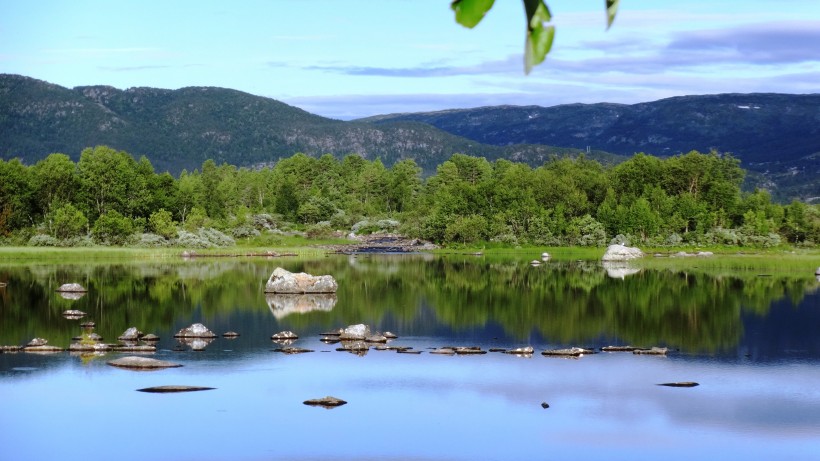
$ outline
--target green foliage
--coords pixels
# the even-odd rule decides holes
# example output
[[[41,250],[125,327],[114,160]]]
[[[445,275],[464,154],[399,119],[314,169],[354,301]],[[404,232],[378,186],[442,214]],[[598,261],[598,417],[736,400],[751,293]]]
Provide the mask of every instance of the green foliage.
[[[92,234],[98,243],[109,245],[121,245],[125,244],[128,238],[134,231],[134,226],[132,221],[115,210],[110,210],[100,215],[97,219],[92,228]]]
[[[88,221],[84,214],[70,203],[67,203],[50,212],[46,218],[47,221],[50,225],[50,234],[59,239],[66,239],[79,236],[85,232]]]
[[[176,235],[177,229],[176,223],[173,221],[171,213],[162,208],[150,214],[148,221],[149,227],[154,233],[168,239],[172,238]]]

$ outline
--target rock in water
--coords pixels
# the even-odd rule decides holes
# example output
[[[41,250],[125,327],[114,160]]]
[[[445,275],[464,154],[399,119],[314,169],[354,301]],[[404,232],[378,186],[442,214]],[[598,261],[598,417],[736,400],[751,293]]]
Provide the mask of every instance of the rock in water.
[[[140,389],[137,389],[137,391],[150,393],[166,393],[189,392],[211,390],[216,389],[211,387],[190,386],[178,385],[165,385],[163,386],[158,386]]]
[[[173,337],[194,338],[215,338],[217,335],[211,331],[201,323],[195,323],[188,327],[180,330]]]
[[[33,347],[44,346],[48,344],[48,340],[47,340],[43,338],[34,338],[26,344],[26,347]]]
[[[68,283],[60,286],[56,291],[61,292],[66,292],[83,293],[88,291],[84,287],[79,284],[75,283]]]
[[[144,334],[135,327],[129,327],[123,334],[118,337],[118,340],[123,341],[137,341]]]
[[[369,326],[362,324],[357,324],[355,325],[351,325],[345,328],[340,335],[340,339],[344,341],[355,340],[365,340],[365,338],[371,335],[371,332]]]
[[[618,244],[613,244],[608,247],[602,258],[602,261],[626,261],[643,257],[644,255],[640,249],[633,247],[629,247]]]
[[[307,400],[303,402],[305,405],[316,406],[320,406],[327,409],[334,408],[345,404],[348,402],[331,396],[327,396],[322,398]]]
[[[122,368],[146,370],[179,367],[183,366],[177,363],[159,360],[145,357],[132,356],[128,356],[107,362],[109,365]]]
[[[333,277],[329,275],[315,276],[305,273],[292,273],[282,268],[276,268],[273,272],[266,284],[265,292],[270,293],[296,294],[313,293],[335,293],[338,288],[337,283]]]
[[[669,383],[664,383],[658,384],[659,386],[676,387],[695,387],[699,385],[699,383],[695,382],[671,382]]]

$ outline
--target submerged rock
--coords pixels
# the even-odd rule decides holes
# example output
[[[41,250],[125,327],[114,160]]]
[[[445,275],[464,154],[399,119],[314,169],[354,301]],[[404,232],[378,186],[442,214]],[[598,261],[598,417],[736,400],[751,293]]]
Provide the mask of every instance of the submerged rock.
[[[105,352],[113,350],[114,346],[110,344],[100,343],[92,343],[88,344],[84,343],[74,343],[69,345],[69,352]]]
[[[286,347],[284,348],[278,348],[273,350],[273,352],[279,352],[290,355],[295,354],[310,353],[315,351],[313,350],[294,347]]]
[[[211,331],[201,323],[195,323],[188,327],[180,330],[173,337],[180,338],[215,338],[217,335]]]
[[[676,387],[695,387],[699,385],[699,383],[695,382],[671,382],[669,383],[664,383],[658,384],[659,386]]]
[[[578,357],[582,355],[595,353],[594,350],[577,347],[573,347],[571,348],[546,350],[542,352],[542,355],[547,356]]]
[[[155,342],[160,340],[160,337],[154,334],[149,334],[142,336],[140,339],[145,342]]]
[[[140,392],[155,393],[166,393],[189,392],[202,391],[209,390],[213,390],[216,388],[208,387],[193,386],[175,385],[166,385],[162,386],[158,386],[140,389],[136,390]]]
[[[83,293],[87,292],[88,290],[84,288],[84,287],[77,283],[68,283],[62,285],[55,290],[58,292]]]
[[[635,247],[628,247],[624,245],[614,244],[608,247],[602,258],[602,261],[626,261],[643,257],[644,255],[640,249]]]
[[[667,348],[663,347],[653,347],[649,349],[637,349],[633,350],[633,354],[646,355],[666,355],[668,350]]]
[[[327,396],[322,398],[314,399],[307,400],[303,402],[305,405],[314,406],[319,406],[328,409],[334,408],[343,405],[347,404],[347,402],[341,399],[331,396]]]
[[[266,284],[265,291],[267,293],[301,294],[308,293],[334,293],[339,289],[336,280],[330,275],[315,276],[305,273],[292,273],[282,268],[276,268],[273,272]]]
[[[182,365],[177,363],[144,357],[132,356],[128,356],[107,362],[108,365],[122,368],[148,370],[155,369],[171,368],[176,367],[181,367]]]

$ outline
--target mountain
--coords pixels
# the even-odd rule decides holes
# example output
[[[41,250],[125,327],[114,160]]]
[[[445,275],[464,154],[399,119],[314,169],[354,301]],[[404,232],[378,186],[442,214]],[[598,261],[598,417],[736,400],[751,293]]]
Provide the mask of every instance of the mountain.
[[[426,123],[451,133],[479,142],[501,146],[521,143],[544,144],[584,149],[589,146],[593,149],[624,155],[640,152],[661,156],[668,156],[693,150],[729,152],[741,160],[744,167],[755,173],[761,185],[780,188],[780,195],[791,195],[806,198],[820,196],[820,94],[800,95],[776,94],[720,94],[714,95],[676,97],[641,104],[572,104],[549,107],[529,106],[501,106],[431,112],[384,115],[358,120],[377,124],[413,121]]]
[[[299,152],[317,156],[327,153],[340,157],[354,152],[368,159],[380,158],[388,165],[405,158],[412,158],[428,172],[455,153],[484,156],[489,159],[506,158],[538,165],[554,155],[578,155],[580,150],[537,145],[491,146],[457,136],[423,123],[404,121],[375,125],[370,123],[339,121],[317,116],[275,100],[228,89],[208,87],[192,87],[175,90],[148,88],[133,88],[122,90],[107,86],[84,86],[70,89],[24,76],[0,74],[0,159],[18,157],[30,165],[54,152],[64,153],[77,160],[82,149],[97,145],[106,145],[138,157],[144,154],[158,170],[176,172],[198,168],[207,159],[243,166],[266,164]],[[591,156],[605,162],[618,162],[619,157],[595,151]]]

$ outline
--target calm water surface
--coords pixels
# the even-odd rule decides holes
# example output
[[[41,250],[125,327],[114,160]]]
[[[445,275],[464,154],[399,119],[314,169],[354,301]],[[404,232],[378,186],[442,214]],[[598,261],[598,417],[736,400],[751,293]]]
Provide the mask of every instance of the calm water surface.
[[[0,459],[7,460],[285,460],[355,459],[368,460],[690,460],[694,458],[820,460],[820,289],[811,272],[673,270],[609,271],[596,261],[558,261],[532,268],[524,260],[417,256],[336,256],[318,259],[224,260],[120,264],[0,265],[0,328],[0,344],[23,344],[37,336],[66,347],[84,319],[97,322],[96,331],[111,343],[131,325],[162,338],[153,357],[178,362],[184,367],[152,372],[137,372],[110,367],[105,362],[125,354],[92,355],[0,353]],[[277,265],[289,270],[335,275],[341,288],[335,299],[297,300],[264,296],[264,283]],[[319,332],[359,322],[400,335],[393,343],[424,351],[420,356],[373,350],[360,357],[319,341]],[[543,357],[540,350],[571,346],[600,347],[609,344],[670,347],[667,357],[604,352],[575,359]],[[219,334],[232,329],[242,334],[238,339],[217,338],[201,352],[179,347],[172,334],[197,321]],[[475,345],[483,348],[533,346],[537,353],[530,358],[494,353],[476,356],[429,355],[429,347]],[[290,356],[272,352],[271,334],[290,329],[302,337],[294,344],[317,352]],[[145,394],[135,389],[170,384],[208,386],[216,390],[181,394]],[[62,299],[53,289],[66,282],[80,282],[90,293],[77,300]],[[301,401],[327,395],[343,398],[350,403],[332,410],[304,406]],[[67,320],[60,315],[68,308],[88,312],[83,320]],[[671,388],[655,384],[696,380],[698,388]]]

